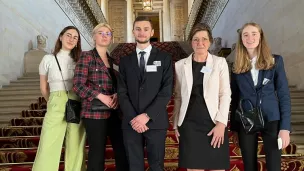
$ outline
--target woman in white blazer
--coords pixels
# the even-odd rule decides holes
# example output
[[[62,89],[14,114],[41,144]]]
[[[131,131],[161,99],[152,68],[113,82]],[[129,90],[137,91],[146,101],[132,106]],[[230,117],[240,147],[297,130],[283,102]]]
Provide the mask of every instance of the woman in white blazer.
[[[194,51],[190,56],[175,63],[176,78],[175,93],[174,120],[174,127],[176,136],[179,141],[179,167],[185,168],[189,171],[203,171],[204,169],[213,170],[222,170],[229,169],[230,165],[228,134],[227,126],[231,95],[228,66],[225,58],[215,56],[210,54],[208,50],[213,41],[212,35],[209,27],[203,24],[196,24],[188,37]]]

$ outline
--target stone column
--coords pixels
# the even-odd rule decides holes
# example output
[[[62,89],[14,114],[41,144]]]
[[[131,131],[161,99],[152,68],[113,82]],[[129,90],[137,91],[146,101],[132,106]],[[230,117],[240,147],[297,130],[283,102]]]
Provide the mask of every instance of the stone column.
[[[133,42],[133,37],[132,33],[133,25],[133,19],[132,0],[126,0],[127,2],[127,42],[129,43]]]
[[[108,21],[108,0],[101,0],[101,9],[106,20]]]
[[[170,11],[170,1],[168,0],[164,0],[163,3],[163,11],[162,16],[163,14],[163,19],[162,24],[163,22],[163,40],[166,41],[171,41],[171,32]]]
[[[192,5],[194,0],[188,0],[188,17],[191,11]]]

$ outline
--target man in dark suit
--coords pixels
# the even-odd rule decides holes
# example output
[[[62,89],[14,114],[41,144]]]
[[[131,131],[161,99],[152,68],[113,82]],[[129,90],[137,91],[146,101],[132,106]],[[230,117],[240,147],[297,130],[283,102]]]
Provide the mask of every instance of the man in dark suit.
[[[118,95],[119,104],[123,112],[123,121],[122,126],[125,145],[131,171],[144,171],[144,145],[146,145],[147,155],[149,166],[151,171],[163,171],[164,165],[165,144],[166,134],[168,126],[168,115],[166,107],[172,95],[173,83],[173,72],[171,56],[169,54],[160,51],[154,47],[152,47],[149,40],[153,36],[154,32],[151,21],[146,17],[137,17],[133,25],[133,32],[137,45],[136,50],[128,56],[121,58],[119,69],[120,74],[119,78]]]

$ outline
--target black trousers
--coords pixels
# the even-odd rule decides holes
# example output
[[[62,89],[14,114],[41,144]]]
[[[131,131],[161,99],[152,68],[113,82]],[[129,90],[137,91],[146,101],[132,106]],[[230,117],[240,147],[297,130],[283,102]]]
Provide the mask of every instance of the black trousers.
[[[123,141],[123,137],[121,127],[121,121],[116,114],[112,114],[109,119],[90,119],[84,118],[84,123],[88,140],[89,147],[88,158],[88,162],[87,171],[103,171],[105,167],[105,154],[107,135],[109,136],[114,151],[115,159],[116,171],[128,171],[128,163],[124,146]]]
[[[281,150],[278,149],[278,144],[277,142],[279,130],[279,121],[271,121],[273,122],[269,122],[265,123],[265,128],[261,132],[262,137],[263,141],[264,149],[266,157],[266,167],[268,171],[281,171]],[[244,171],[257,171],[258,169],[257,158],[258,138],[258,134],[257,133],[253,134],[246,134],[242,126],[241,125],[238,134],[241,151],[244,164]]]
[[[140,134],[133,130],[129,129],[124,129],[123,132],[124,138],[124,142],[129,163],[129,170],[132,171],[144,171],[144,147],[146,143],[147,156],[149,165],[149,171],[163,171],[164,169],[165,142],[167,130],[156,130],[150,129],[146,132]]]

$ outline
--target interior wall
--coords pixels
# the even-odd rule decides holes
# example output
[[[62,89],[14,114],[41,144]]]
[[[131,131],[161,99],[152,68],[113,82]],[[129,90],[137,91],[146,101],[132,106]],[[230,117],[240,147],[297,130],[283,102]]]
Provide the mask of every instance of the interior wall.
[[[296,85],[300,88],[304,88],[304,74],[301,74],[304,68],[304,25],[303,14],[304,1],[294,0],[263,0],[259,1],[255,0],[230,0],[217,22],[213,30],[213,37],[222,37],[222,47],[229,47],[237,41],[237,29],[241,28],[246,22],[255,22],[261,25],[268,41],[271,47],[273,53],[282,55],[283,56],[287,73],[289,84]]]

